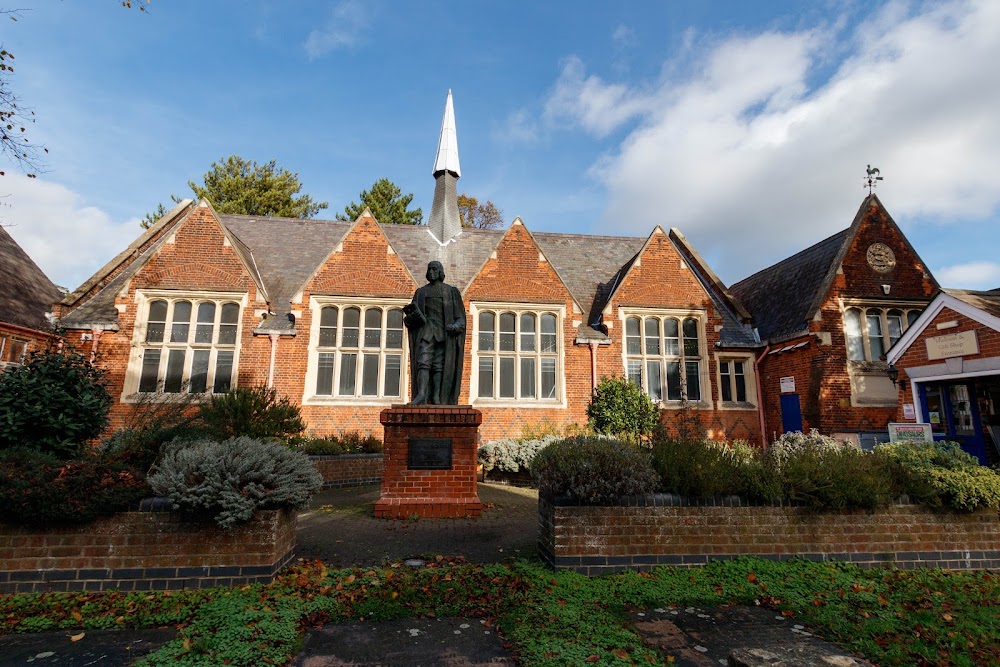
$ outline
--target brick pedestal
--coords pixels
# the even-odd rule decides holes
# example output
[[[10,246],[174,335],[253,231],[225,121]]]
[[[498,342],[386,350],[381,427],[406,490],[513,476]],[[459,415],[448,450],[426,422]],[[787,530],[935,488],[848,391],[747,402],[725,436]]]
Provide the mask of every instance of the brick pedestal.
[[[405,519],[413,516],[438,518],[479,517],[482,505],[477,494],[477,432],[482,420],[482,413],[470,406],[398,406],[383,410],[379,418],[384,428],[384,465],[381,495],[375,506],[375,517]],[[411,466],[410,445],[427,446],[439,453],[450,441],[450,466],[442,467],[440,460],[435,463],[440,469],[417,469]]]

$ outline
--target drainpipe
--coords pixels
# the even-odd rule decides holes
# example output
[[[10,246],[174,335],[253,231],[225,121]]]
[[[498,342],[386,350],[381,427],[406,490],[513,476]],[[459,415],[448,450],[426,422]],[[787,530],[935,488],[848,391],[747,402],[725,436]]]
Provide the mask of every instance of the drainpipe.
[[[762,385],[762,379],[760,369],[760,363],[766,356],[772,347],[768,344],[759,357],[755,359],[754,365],[755,369],[755,379],[761,437],[762,447],[766,450],[766,429]]]
[[[91,331],[92,341],[90,357],[89,359],[90,363],[94,363],[95,359],[96,359],[99,345],[99,340],[103,332],[103,328],[92,327]]]
[[[270,344],[270,356],[267,387],[273,389],[273,385],[276,353],[277,343],[281,335],[274,333],[269,334]]]
[[[597,341],[590,341],[589,346],[591,351],[592,371],[592,394],[596,390],[597,384],[597,352],[599,345]]]

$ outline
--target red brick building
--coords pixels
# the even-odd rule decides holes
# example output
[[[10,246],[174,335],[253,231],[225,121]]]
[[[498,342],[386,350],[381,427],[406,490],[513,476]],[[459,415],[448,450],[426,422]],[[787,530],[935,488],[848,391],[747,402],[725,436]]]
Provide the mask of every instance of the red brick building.
[[[45,348],[55,338],[52,325],[47,314],[51,312],[53,302],[61,297],[61,292],[4,229],[0,226],[0,371],[12,365],[21,364],[32,351]]]

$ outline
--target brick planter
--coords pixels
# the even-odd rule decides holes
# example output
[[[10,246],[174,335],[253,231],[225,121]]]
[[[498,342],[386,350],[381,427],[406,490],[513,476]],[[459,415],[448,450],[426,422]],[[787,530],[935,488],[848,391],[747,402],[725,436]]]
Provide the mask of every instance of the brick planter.
[[[345,487],[379,483],[382,479],[383,471],[383,454],[379,453],[365,454],[322,455],[309,456],[310,460],[323,478],[323,488]]]
[[[211,524],[194,524],[171,512],[128,512],[101,518],[88,525],[43,529],[0,525],[0,593],[121,589],[130,590],[196,588],[271,581],[276,573],[292,559],[295,546],[296,517],[293,510],[258,511],[252,522],[224,531]]]
[[[1000,518],[996,511],[983,510],[973,513],[934,512],[922,506],[901,504],[874,513],[860,510],[818,513],[795,507],[772,507],[707,505],[691,506],[672,495],[655,495],[630,499],[628,506],[603,507],[558,505],[539,499],[539,549],[544,559],[556,569],[569,569],[591,575],[630,570],[645,570],[659,565],[698,566],[713,560],[729,559],[739,556],[755,556],[773,560],[801,557],[813,560],[847,561],[866,566],[893,564],[902,568],[939,567],[951,569],[1000,568]]]

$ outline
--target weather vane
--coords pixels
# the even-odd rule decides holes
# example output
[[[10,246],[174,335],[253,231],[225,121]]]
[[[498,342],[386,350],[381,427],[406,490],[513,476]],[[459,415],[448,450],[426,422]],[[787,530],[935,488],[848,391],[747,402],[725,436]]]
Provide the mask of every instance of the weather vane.
[[[884,179],[879,175],[880,171],[877,167],[873,167],[869,164],[867,167],[867,176],[862,187],[867,186],[869,190],[869,196],[877,186],[877,182]]]

